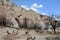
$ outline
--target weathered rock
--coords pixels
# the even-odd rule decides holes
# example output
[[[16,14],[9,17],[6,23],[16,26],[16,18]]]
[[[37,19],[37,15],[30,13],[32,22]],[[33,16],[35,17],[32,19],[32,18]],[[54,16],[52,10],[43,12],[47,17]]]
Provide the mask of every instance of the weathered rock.
[[[14,26],[16,26],[19,25],[20,27],[26,27],[27,26],[27,28],[39,28],[39,29],[48,29],[49,28],[49,25],[48,24],[52,21],[49,21],[51,18],[48,17],[48,16],[39,14],[34,11],[31,8],[30,10],[25,10],[24,8],[15,5],[15,4],[10,2],[10,0],[0,0],[0,2],[1,4],[0,5],[3,7],[0,7],[1,9],[0,10],[1,12],[0,13],[1,15],[0,15],[0,20],[1,18],[7,18],[8,17],[9,19],[6,20],[9,20],[8,24],[9,24],[9,27],[11,25],[14,24]],[[18,15],[23,15],[21,17],[18,17]],[[25,20],[26,17],[28,21]],[[6,19],[2,21],[5,21]],[[12,24],[10,24],[10,21]],[[16,18],[18,19],[16,20]],[[1,20],[0,23],[1,23]],[[16,25],[15,25],[16,22]],[[12,21],[14,21],[12,22]],[[2,13],[3,13],[3,14]],[[11,18],[10,18],[11,17]],[[18,17],[18,18],[17,18]]]
[[[19,28],[19,26],[17,22],[14,18],[10,19],[7,19],[6,22],[6,26],[9,27],[15,28]]]
[[[4,23],[2,25],[6,24],[4,25],[6,26],[18,28],[19,27],[17,21],[15,19],[15,14],[14,16],[15,12],[5,7],[0,7],[0,23]]]
[[[25,23],[24,18],[16,18],[17,23],[18,21],[19,27],[24,27],[25,29]]]
[[[27,22],[27,28],[34,28],[35,26],[35,25],[32,20],[29,19]]]

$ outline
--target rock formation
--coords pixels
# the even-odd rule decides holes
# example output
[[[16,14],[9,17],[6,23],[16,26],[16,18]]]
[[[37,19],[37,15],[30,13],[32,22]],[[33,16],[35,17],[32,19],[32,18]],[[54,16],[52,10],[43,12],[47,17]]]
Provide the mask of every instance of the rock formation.
[[[0,0],[0,21],[1,19],[0,24],[4,23],[4,25],[12,27],[16,27],[17,28],[21,27],[32,28],[37,29],[35,28],[44,29],[48,29],[49,28],[49,24],[51,21],[50,22],[51,18],[45,15],[40,15],[42,14],[37,13],[31,9],[29,10],[25,10],[24,8],[17,6],[13,3],[10,2],[10,0]],[[21,15],[21,16],[20,17],[20,15]],[[2,22],[2,20],[3,20],[3,21]]]

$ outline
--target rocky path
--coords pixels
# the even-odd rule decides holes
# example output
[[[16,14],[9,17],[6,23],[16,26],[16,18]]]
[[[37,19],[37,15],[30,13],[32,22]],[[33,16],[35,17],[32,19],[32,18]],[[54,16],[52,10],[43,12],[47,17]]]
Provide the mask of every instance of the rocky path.
[[[40,32],[37,32],[35,30],[24,29],[22,28],[22,29],[20,28],[19,30],[13,28],[3,27],[3,28],[0,28],[0,40],[46,40],[46,37],[55,37],[55,36],[58,36],[58,35],[53,35],[54,34],[40,33]],[[60,34],[59,35],[60,35]]]

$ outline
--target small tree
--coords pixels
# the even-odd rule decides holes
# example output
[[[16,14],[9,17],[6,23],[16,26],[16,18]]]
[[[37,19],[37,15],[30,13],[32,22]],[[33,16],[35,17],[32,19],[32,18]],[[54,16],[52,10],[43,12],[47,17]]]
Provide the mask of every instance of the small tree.
[[[53,19],[50,21],[50,23],[53,29],[55,35],[56,31],[56,27],[59,26],[58,21],[59,23],[58,18],[59,20],[60,16],[53,15],[49,16]]]

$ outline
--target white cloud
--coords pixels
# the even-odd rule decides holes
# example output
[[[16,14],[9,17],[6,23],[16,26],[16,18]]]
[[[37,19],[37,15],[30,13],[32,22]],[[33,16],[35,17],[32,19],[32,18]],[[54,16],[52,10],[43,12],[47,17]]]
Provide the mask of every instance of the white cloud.
[[[37,12],[37,9],[32,7],[29,9],[31,9]]]
[[[21,5],[21,7],[26,8],[26,6],[25,5]]]
[[[46,13],[40,13],[43,15],[49,15]]]
[[[27,7],[28,6],[22,5],[20,6],[24,8],[27,10],[31,9]]]
[[[42,8],[44,6],[41,4],[40,3],[39,8]]]
[[[33,3],[30,7],[28,7],[25,5],[21,5],[21,7],[25,8],[27,10],[31,9],[37,12],[38,12],[38,7],[39,9],[43,7],[43,5],[42,4],[38,5],[37,3]]]
[[[36,8],[37,6],[37,4],[35,3],[31,5],[31,7]]]
[[[37,8],[42,8],[44,6],[42,4],[38,5],[39,4],[35,3],[30,7]]]
[[[36,3],[32,4],[30,9],[34,10],[34,11],[38,12],[38,7],[39,9],[43,7],[43,5],[42,4],[38,5],[39,4]]]
[[[29,7],[28,7],[25,5],[21,5],[21,7],[25,8],[27,10],[31,9],[37,12],[38,13],[40,13],[39,11],[38,8],[43,8],[43,5],[42,4],[38,5],[39,4],[35,3],[33,4]],[[49,15],[46,13],[42,13],[40,14],[45,15]]]

